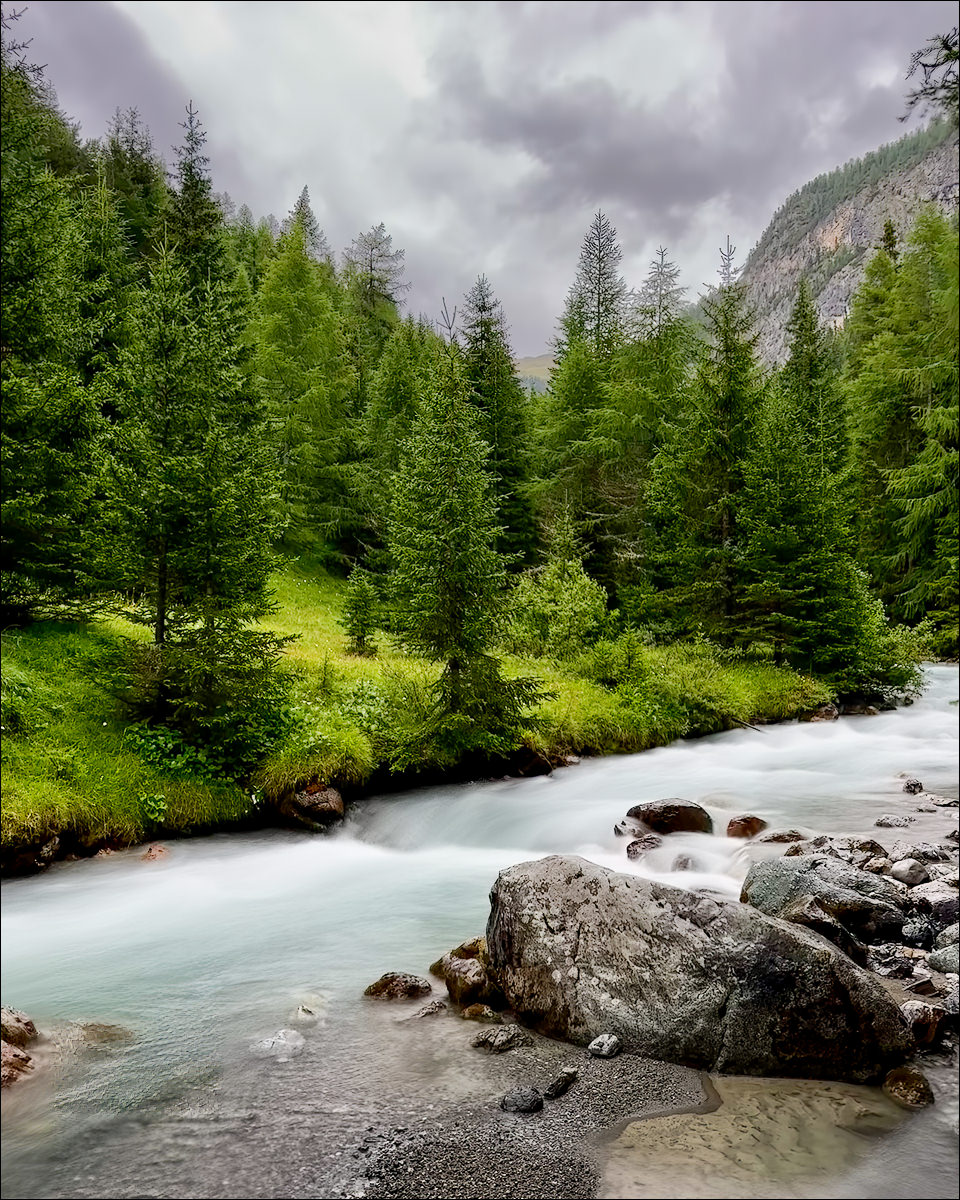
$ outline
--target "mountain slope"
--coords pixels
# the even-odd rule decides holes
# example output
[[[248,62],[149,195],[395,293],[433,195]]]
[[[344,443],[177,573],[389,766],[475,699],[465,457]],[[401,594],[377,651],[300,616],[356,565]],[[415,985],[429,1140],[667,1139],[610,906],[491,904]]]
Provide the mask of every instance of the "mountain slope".
[[[912,134],[809,182],[781,206],[747,259],[742,276],[756,310],[760,353],[767,362],[781,362],[785,355],[783,328],[791,311],[800,277],[806,276],[824,323],[837,327],[844,323],[851,295],[859,284],[866,261],[880,239],[886,219],[892,220],[899,235],[904,238],[923,204],[935,203],[955,211],[959,201],[957,132],[941,122]]]

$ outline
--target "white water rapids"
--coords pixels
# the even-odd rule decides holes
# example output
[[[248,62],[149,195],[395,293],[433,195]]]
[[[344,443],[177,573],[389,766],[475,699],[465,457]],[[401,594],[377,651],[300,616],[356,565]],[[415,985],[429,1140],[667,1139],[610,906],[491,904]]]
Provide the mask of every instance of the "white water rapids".
[[[27,1011],[42,1030],[86,1021],[121,1026],[134,1036],[130,1042],[78,1053],[3,1102],[10,1118],[4,1142],[6,1196],[176,1195],[156,1185],[187,1152],[181,1143],[167,1153],[154,1138],[145,1157],[137,1128],[159,1107],[199,1102],[228,1080],[241,1092],[262,1069],[249,1056],[250,1043],[287,1024],[298,1002],[323,1008],[322,1037],[334,1044],[368,1045],[378,1021],[357,998],[365,985],[387,970],[424,971],[443,951],[484,930],[489,889],[500,868],[550,853],[577,853],[615,869],[645,871],[674,883],[737,896],[752,853],[765,852],[722,837],[675,835],[639,863],[629,863],[612,827],[632,804],[676,795],[703,803],[721,831],[733,814],[756,813],[774,826],[833,833],[864,833],[883,841],[943,838],[956,810],[918,813],[916,798],[903,794],[901,774],[917,775],[929,791],[957,795],[957,667],[930,666],[925,693],[915,704],[897,711],[821,724],[788,724],[722,734],[637,755],[585,761],[546,778],[445,786],[364,801],[332,837],[266,831],[169,843],[166,858],[142,863],[137,849],[100,860],[58,865],[40,876],[3,884],[3,1002]],[[242,1163],[246,1142],[242,1130],[203,1150],[210,1177],[193,1195],[224,1195],[225,1162]],[[141,1157],[114,1187],[108,1174],[75,1174],[107,1127],[114,1128],[113,1155]],[[412,1095],[431,1093],[431,1066],[410,1045],[409,1061],[377,1068],[399,1073]],[[347,1092],[368,1088],[370,1067],[358,1050],[338,1081]],[[306,1102],[303,1085],[291,1071],[270,1103]],[[874,820],[885,812],[914,816],[910,830],[877,830]],[[672,862],[680,851],[693,857],[695,870],[671,873]],[[309,1070],[318,1095],[325,1086],[321,1055]],[[914,1195],[929,1195],[919,1163]],[[437,1081],[431,1101],[453,1085]],[[755,1195],[772,1195],[759,1180]]]

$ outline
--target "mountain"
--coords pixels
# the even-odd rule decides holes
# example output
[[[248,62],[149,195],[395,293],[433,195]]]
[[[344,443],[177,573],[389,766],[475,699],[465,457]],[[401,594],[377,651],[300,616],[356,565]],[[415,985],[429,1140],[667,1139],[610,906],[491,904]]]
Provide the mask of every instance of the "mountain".
[[[790,314],[800,277],[805,276],[817,301],[822,321],[834,327],[843,326],[851,296],[859,284],[866,261],[879,241],[886,219],[891,219],[899,235],[905,238],[921,206],[930,202],[956,211],[960,191],[957,133],[948,123],[938,122],[814,179],[789,197],[775,215],[747,259],[741,278],[747,285],[756,312],[760,354],[767,362],[781,362],[785,356],[784,326]]]
[[[546,391],[550,371],[553,365],[553,356],[550,352],[538,356],[526,357],[517,359],[515,365],[518,373],[524,386],[538,392]]]

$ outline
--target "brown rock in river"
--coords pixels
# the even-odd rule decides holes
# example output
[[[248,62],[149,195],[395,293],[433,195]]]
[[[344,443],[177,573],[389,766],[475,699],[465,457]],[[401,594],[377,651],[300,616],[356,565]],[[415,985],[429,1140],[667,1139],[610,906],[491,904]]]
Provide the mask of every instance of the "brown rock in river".
[[[752,814],[746,814],[731,819],[728,823],[726,832],[727,838],[752,838],[766,829],[768,824],[764,819]]]
[[[3,1006],[0,1012],[0,1029],[3,1041],[22,1049],[38,1038],[38,1032],[33,1022],[22,1012]]]
[[[883,1092],[895,1103],[908,1110],[915,1110],[926,1107],[934,1103],[934,1094],[926,1077],[916,1068],[908,1064],[891,1070],[885,1077],[882,1087]]]
[[[337,789],[314,784],[295,794],[284,797],[278,802],[278,812],[293,824],[310,829],[322,829],[343,819],[344,811],[343,799]]]
[[[411,974],[390,971],[365,989],[363,994],[368,997],[384,1000],[418,998],[428,995],[432,990],[432,986],[428,980]]]
[[[0,1049],[0,1086],[5,1089],[17,1081],[26,1073],[33,1069],[32,1057],[23,1049],[4,1040]]]
[[[167,856],[168,852],[167,848],[160,844],[152,844],[140,857],[142,861],[155,861],[163,857]]]
[[[677,797],[663,799],[641,803],[630,808],[626,814],[627,818],[641,822],[646,828],[656,833],[665,834],[676,832],[694,832],[713,833],[712,818],[698,803]]]

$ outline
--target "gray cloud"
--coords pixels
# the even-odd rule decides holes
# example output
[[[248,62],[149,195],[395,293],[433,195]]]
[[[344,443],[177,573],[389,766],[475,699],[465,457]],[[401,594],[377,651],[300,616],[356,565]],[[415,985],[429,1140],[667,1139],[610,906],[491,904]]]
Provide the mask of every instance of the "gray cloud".
[[[938,0],[903,3],[512,3],[340,6],[231,4],[167,6],[36,0],[21,22],[38,61],[46,62],[64,108],[96,136],[117,106],[139,106],[167,158],[187,98],[196,100],[207,125],[215,186],[260,212],[286,212],[305,181],[334,246],[382,219],[407,254],[411,310],[436,312],[441,295],[452,301],[483,271],[501,295],[520,353],[539,353],[550,336],[576,263],[580,239],[594,209],[603,206],[619,229],[632,284],[637,284],[656,245],[668,243],[692,290],[714,275],[716,248],[728,231],[745,253],[786,195],[812,177],[899,135],[909,52],[955,22],[955,4]]]

